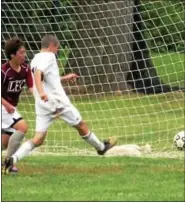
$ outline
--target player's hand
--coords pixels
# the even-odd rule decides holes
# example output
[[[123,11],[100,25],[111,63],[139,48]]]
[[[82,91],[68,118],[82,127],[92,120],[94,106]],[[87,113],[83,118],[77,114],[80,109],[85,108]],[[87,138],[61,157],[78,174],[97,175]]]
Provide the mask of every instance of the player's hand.
[[[43,93],[40,93],[40,97],[43,101],[47,102],[45,101],[48,101],[48,97],[47,94]]]
[[[71,73],[69,74],[68,74],[62,77],[62,80],[64,80],[73,84],[76,82],[77,78],[79,78],[79,76],[75,73]]]
[[[7,112],[11,114],[15,112],[15,110],[14,105],[13,107],[10,103],[9,105],[6,105],[5,108]]]

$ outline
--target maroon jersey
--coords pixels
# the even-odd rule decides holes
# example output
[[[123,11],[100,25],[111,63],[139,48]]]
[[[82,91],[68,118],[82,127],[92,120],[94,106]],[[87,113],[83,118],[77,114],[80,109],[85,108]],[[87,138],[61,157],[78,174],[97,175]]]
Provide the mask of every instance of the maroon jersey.
[[[20,72],[17,72],[12,68],[8,62],[2,65],[1,76],[1,85],[2,97],[7,101],[14,106],[17,106],[20,94],[22,91],[25,84],[27,84],[28,88],[32,88],[33,86],[33,81],[31,71],[27,64],[23,64],[22,63]]]

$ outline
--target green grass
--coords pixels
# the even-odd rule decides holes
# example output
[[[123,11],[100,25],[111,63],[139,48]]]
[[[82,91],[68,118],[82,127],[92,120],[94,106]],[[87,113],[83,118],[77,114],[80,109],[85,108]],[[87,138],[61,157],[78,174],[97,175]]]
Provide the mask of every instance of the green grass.
[[[184,53],[180,54],[181,53],[175,53],[157,54],[153,53],[152,56],[153,61],[159,75],[163,82],[172,86],[179,86],[184,87],[185,85],[185,76],[184,67],[185,59],[185,55]]]
[[[76,157],[43,156],[39,157],[32,157],[25,160],[19,164],[20,172],[18,175],[13,176],[2,176],[2,201],[184,201],[184,166],[183,160],[165,159],[130,158],[122,157],[107,158],[97,157]]]
[[[184,163],[182,159],[156,158],[96,157],[50,156],[33,156],[28,158],[19,163],[20,173],[15,176],[2,176],[2,200],[5,201],[184,201]],[[71,97],[72,101],[79,110],[91,129],[102,139],[115,134],[119,139],[119,144],[132,143],[140,144],[151,143],[153,150],[159,152],[164,151],[172,151],[173,138],[176,132],[184,129],[184,93],[180,92],[173,92],[164,94],[154,95],[133,94],[118,96],[113,95],[91,98],[88,96],[78,99]],[[42,150],[58,152],[65,152],[67,146],[74,153],[79,150],[86,148],[93,152],[93,149],[85,144],[79,137],[76,132],[62,121],[57,120],[50,128],[45,145]],[[153,55],[154,62],[157,67],[158,72],[164,82],[173,85],[179,85],[184,86],[182,82],[184,69],[184,62],[183,55],[177,54]],[[35,125],[34,103],[33,98],[27,96],[21,98],[19,109],[22,115],[29,123],[30,128],[28,133],[27,138],[33,137]]]

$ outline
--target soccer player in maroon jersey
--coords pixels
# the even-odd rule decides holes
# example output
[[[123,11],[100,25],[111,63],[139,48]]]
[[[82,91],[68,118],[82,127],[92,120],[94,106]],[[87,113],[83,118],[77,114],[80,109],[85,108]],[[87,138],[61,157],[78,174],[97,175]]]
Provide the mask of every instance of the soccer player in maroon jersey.
[[[5,46],[5,52],[8,59],[6,63],[2,65],[1,71],[1,75],[2,109],[2,144],[4,144],[3,148],[7,148],[7,157],[15,153],[24,137],[28,129],[28,125],[24,119],[21,116],[16,109],[19,99],[21,93],[25,84],[26,84],[31,93],[33,86],[33,81],[31,71],[27,64],[25,62],[25,58],[26,52],[24,44],[19,38],[15,37],[6,41]]]

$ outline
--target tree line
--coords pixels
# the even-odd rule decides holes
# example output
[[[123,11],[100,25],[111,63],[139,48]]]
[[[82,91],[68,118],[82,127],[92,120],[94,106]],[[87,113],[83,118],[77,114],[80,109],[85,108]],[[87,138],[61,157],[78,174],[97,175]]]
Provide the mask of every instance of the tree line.
[[[75,13],[74,7],[78,5],[78,1],[68,0],[58,0],[48,1],[38,0],[33,2],[24,0],[15,4],[12,0],[2,0],[2,39],[6,39],[15,34],[16,33],[28,43],[29,43],[28,47],[32,50],[37,50],[39,46],[38,43],[43,35],[46,33],[55,33],[65,46],[71,47],[70,43],[74,37],[73,34],[76,28],[76,22],[78,21],[78,17]],[[149,1],[143,0],[141,2],[141,13],[144,23],[145,37],[149,46],[153,51],[158,52],[181,51],[185,50],[184,44],[185,36],[185,5],[182,0]],[[103,2],[108,2],[111,0],[100,0]],[[92,2],[90,0],[86,2]]]

